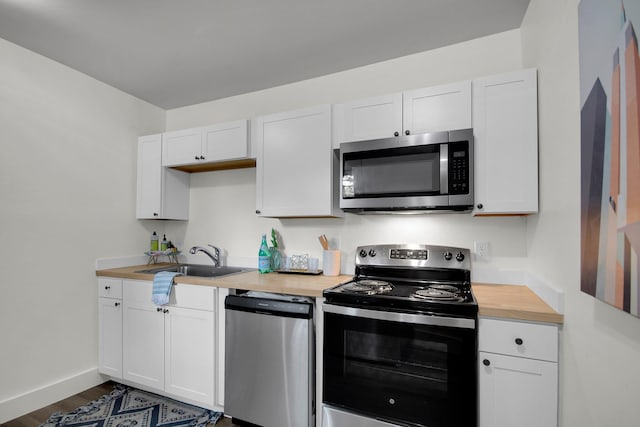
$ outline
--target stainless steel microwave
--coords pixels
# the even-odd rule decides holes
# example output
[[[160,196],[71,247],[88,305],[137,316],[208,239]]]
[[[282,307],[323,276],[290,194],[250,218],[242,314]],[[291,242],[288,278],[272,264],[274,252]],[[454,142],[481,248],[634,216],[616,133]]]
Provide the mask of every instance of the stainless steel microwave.
[[[340,206],[344,211],[360,213],[369,212],[448,210],[466,211],[472,208],[474,200],[473,175],[473,129],[462,129],[450,131],[344,143],[340,144]]]

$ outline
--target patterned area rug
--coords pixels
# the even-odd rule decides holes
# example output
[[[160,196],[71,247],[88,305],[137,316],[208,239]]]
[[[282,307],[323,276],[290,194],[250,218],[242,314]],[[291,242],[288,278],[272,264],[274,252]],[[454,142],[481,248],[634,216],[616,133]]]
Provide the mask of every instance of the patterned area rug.
[[[100,398],[67,414],[55,413],[41,427],[75,426],[100,427],[153,427],[157,426],[168,427],[205,427],[209,423],[214,424],[222,417],[221,413],[186,404],[161,396],[118,384],[111,393]]]

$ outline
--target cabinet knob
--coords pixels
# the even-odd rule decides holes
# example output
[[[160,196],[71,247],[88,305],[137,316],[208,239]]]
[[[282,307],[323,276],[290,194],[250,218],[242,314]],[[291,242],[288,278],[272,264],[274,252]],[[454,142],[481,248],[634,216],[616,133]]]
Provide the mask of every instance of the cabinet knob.
[[[519,346],[523,344],[523,339],[519,338],[516,338],[515,341],[515,343]]]
[[[394,131],[394,136],[397,136],[395,137],[399,136],[399,132],[397,130],[395,133]]]
[[[165,314],[169,313],[169,310],[168,309],[164,309],[163,312]]]
[[[161,307],[157,307],[156,310],[157,312],[161,312],[162,310],[162,308]]]
[[[105,290],[109,290],[111,287],[107,285],[107,286],[104,287]]]
[[[405,130],[405,135],[410,135],[410,130]]]
[[[199,156],[195,156],[194,158],[195,160],[199,160]]]
[[[483,204],[481,203],[479,203],[476,205],[477,209],[483,209]]]
[[[484,359],[482,363],[483,363],[484,366],[490,366],[491,362],[487,359]]]
[[[205,160],[205,157],[204,156],[200,156],[200,160]]]
[[[115,302],[114,306],[117,307],[121,304],[119,302]]]
[[[159,214],[155,212],[153,214],[154,217],[157,217]]]
[[[256,210],[255,212],[256,214],[260,214],[262,212],[260,210]]]

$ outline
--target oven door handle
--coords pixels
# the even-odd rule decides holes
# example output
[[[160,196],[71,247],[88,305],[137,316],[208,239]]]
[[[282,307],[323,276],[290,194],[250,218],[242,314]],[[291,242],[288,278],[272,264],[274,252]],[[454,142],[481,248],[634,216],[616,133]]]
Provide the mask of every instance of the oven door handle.
[[[378,320],[427,325],[451,327],[459,328],[474,329],[476,325],[475,319],[465,318],[450,317],[435,315],[426,315],[374,310],[352,307],[347,307],[323,303],[323,311],[325,312],[348,316],[365,318]]]

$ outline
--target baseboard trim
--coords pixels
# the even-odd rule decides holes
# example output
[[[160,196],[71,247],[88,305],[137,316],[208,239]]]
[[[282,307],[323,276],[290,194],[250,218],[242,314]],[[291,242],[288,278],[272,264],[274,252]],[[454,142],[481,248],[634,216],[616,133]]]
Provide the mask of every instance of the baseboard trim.
[[[99,374],[97,368],[92,368],[69,377],[42,386],[27,392],[0,401],[0,424],[9,421],[56,402],[105,382],[106,378]]]

